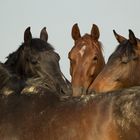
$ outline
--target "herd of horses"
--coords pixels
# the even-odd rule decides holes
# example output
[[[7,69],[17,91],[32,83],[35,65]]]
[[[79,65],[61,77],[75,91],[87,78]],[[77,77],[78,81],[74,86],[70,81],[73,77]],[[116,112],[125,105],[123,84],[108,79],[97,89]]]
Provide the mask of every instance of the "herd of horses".
[[[24,33],[24,41],[18,49],[9,55],[4,63],[0,62],[0,140],[140,140],[140,73],[140,40],[135,35],[132,30],[129,30],[129,37],[128,39],[120,35],[113,30],[115,37],[119,44],[108,60],[106,64],[103,55],[103,47],[101,42],[99,41],[100,33],[98,26],[93,24],[90,34],[81,35],[78,24],[74,24],[72,28],[71,34],[74,44],[68,55],[70,62],[70,68],[71,82],[67,79],[61,71],[59,63],[60,57],[58,53],[56,53],[52,45],[48,43],[48,34],[45,26],[40,33],[40,38],[33,38],[30,27],[27,28]]]

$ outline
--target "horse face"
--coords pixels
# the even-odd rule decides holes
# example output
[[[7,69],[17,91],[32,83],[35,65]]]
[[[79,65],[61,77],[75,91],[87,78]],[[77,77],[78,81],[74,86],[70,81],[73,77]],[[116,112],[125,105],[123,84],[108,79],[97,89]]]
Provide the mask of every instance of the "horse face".
[[[128,40],[121,36],[115,33],[115,36],[119,43],[118,47],[117,48],[111,56],[110,56],[108,61],[106,65],[102,71],[91,85],[89,89],[94,90],[98,92],[105,92],[133,86],[137,86],[140,85],[140,83],[138,79],[140,78],[139,74],[140,68],[140,42],[134,35],[132,31],[129,31],[129,38]]]
[[[30,31],[30,27],[29,27],[25,30],[24,35],[24,42],[19,48],[19,49],[12,54],[10,56],[5,64],[9,66],[12,71],[21,77],[21,78],[26,79],[40,77],[40,78],[49,77],[50,80],[45,82],[52,82],[52,84],[64,94],[67,93],[67,94],[71,93],[71,86],[69,81],[65,78],[60,69],[59,62],[60,57],[59,56],[54,50],[54,48],[47,42],[48,36],[48,35],[45,28],[42,29],[40,34],[40,38],[32,38],[32,35]]]
[[[75,24],[72,29],[72,37],[74,40],[74,46],[69,53],[70,65],[70,73],[72,77],[72,81],[73,93],[74,96],[78,96],[78,95],[86,93],[87,90],[90,85],[91,84],[102,69],[105,63],[104,60],[102,53],[101,43],[98,41],[99,35],[99,31],[97,26],[95,25],[93,25],[90,36],[89,34],[85,34],[85,35],[81,37],[80,32],[80,31],[77,24]]]

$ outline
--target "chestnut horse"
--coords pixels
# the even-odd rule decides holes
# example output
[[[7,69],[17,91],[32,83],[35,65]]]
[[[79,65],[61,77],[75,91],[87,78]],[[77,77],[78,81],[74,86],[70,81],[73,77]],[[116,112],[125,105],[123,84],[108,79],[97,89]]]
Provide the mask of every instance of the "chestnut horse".
[[[53,47],[47,42],[48,40],[48,34],[45,27],[41,30],[40,34],[40,38],[32,38],[32,35],[30,31],[30,27],[29,27],[25,30],[24,35],[24,41],[20,47],[14,52],[9,55],[7,60],[4,64],[3,68],[1,67],[2,72],[1,73],[5,74],[5,78],[7,78],[7,83],[7,85],[10,81],[8,78],[12,80],[12,75],[13,75],[17,76],[15,77],[26,83],[26,85],[29,85],[29,88],[34,82],[34,86],[38,86],[40,80],[43,86],[49,87],[53,92],[53,90],[58,91],[59,88],[60,93],[65,94],[71,94],[71,85],[69,81],[67,80],[63,74],[60,69],[59,63],[60,57],[55,51]],[[19,83],[14,83],[15,87]],[[42,80],[43,81],[44,81],[45,85],[44,86]],[[0,78],[1,82],[6,79],[1,80]],[[9,86],[5,85],[3,85],[7,87]],[[26,87],[26,91],[27,93],[27,89]]]
[[[135,37],[134,33],[130,30],[129,31],[129,39],[127,39],[122,36],[118,34],[114,31],[115,36],[119,43],[118,47],[117,48],[111,56],[110,56],[106,65],[102,71],[91,85],[89,89],[92,90],[94,90],[98,92],[104,92],[111,91],[119,89],[124,88],[135,86],[140,86],[140,40]]]
[[[18,95],[12,94],[8,96],[0,95],[0,139],[3,140],[139,140],[140,138],[140,87],[135,87],[110,93],[102,94],[85,95],[81,97],[77,97],[70,99],[62,100],[53,92],[42,89],[39,94],[22,94]]]
[[[93,24],[91,31],[91,34],[86,34],[83,36],[81,36],[78,24],[74,24],[72,28],[72,37],[74,41],[74,46],[69,53],[68,58],[69,56],[70,62],[70,73],[72,78],[71,80],[73,91],[73,96],[78,96],[86,93],[90,85],[103,68],[105,64],[104,58],[102,52],[102,46],[100,41],[98,41],[100,34],[97,25]]]

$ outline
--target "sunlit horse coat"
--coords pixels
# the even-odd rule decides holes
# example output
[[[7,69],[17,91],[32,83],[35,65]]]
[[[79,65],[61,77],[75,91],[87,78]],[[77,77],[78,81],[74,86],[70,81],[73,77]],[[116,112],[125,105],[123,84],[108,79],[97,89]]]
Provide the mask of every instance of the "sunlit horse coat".
[[[104,94],[97,94],[85,95],[85,96],[66,99],[63,99],[54,92],[47,90],[42,88],[38,94],[24,94],[16,95],[12,94],[8,96],[2,95],[0,97],[0,139],[3,140],[139,140],[140,138],[140,87],[137,87]]]

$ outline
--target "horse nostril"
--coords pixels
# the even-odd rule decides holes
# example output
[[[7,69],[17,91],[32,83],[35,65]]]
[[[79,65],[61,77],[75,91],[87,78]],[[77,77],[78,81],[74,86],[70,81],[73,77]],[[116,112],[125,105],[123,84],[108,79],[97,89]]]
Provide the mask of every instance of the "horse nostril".
[[[122,80],[119,78],[117,78],[116,81],[119,82]]]
[[[63,87],[61,87],[60,90],[60,94],[63,96],[71,96],[72,94],[72,89]]]
[[[60,88],[60,93],[64,95],[66,94],[63,88]]]

